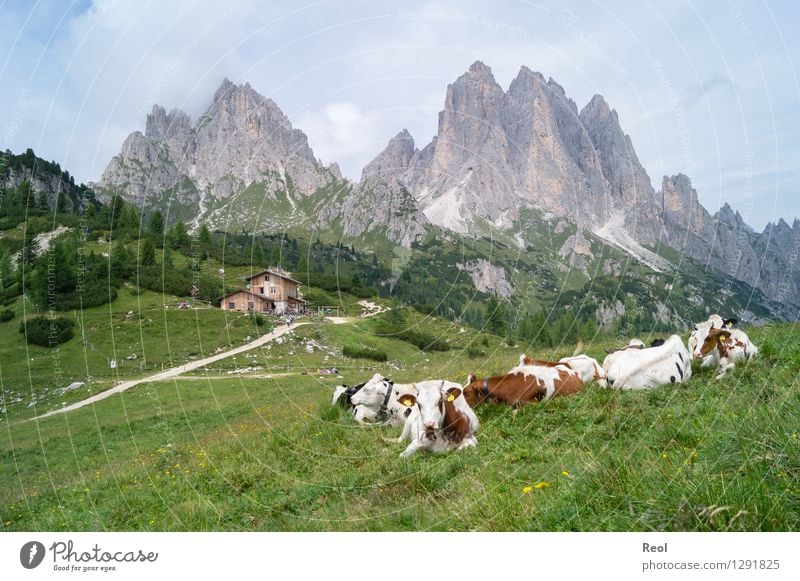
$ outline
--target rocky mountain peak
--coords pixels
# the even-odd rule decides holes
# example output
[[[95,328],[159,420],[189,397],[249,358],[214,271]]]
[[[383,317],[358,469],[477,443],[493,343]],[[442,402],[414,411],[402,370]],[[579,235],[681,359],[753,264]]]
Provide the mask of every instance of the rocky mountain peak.
[[[230,81],[227,77],[225,77],[216,91],[214,95],[212,100],[212,104],[225,99],[236,87],[236,85]]]
[[[290,184],[297,193],[307,195],[341,177],[337,168],[325,169],[316,159],[303,132],[293,128],[289,119],[272,100],[261,95],[248,83],[238,86],[225,77],[215,94],[209,107],[194,125],[183,111],[174,108],[169,114],[161,105],[155,105],[147,119],[145,137],[135,131],[123,144],[121,153],[112,160],[104,172],[100,184],[104,189],[119,188],[135,203],[146,206],[157,202],[164,190],[180,188],[182,202],[202,208],[205,204],[204,197],[224,198],[269,174],[277,177],[272,187],[288,188]]]
[[[603,96],[599,94],[595,94],[583,109],[581,110],[580,115],[582,120],[591,122],[597,119],[607,119],[612,113],[611,109]],[[615,110],[613,114],[616,120],[618,121]]]
[[[528,67],[523,65],[520,69],[517,75],[514,80],[521,80],[528,79],[531,83],[535,82],[543,85],[546,84],[546,81],[543,74],[537,71],[534,71]]]
[[[744,225],[744,221],[738,211],[734,211],[732,207],[726,202],[720,209],[714,217],[717,221],[737,227]]]
[[[406,128],[390,140],[386,148],[374,159],[363,168],[361,182],[372,176],[385,180],[395,179],[408,169],[410,163],[416,151],[413,138]]]
[[[480,60],[476,60],[469,68],[465,75],[469,75],[470,77],[482,79],[489,79],[494,82],[494,77],[491,68]]]
[[[145,136],[150,139],[165,141],[171,147],[180,149],[182,144],[188,139],[192,129],[192,123],[190,118],[186,113],[179,109],[173,109],[167,114],[164,108],[157,104],[154,105],[151,113],[147,115],[146,124]]]

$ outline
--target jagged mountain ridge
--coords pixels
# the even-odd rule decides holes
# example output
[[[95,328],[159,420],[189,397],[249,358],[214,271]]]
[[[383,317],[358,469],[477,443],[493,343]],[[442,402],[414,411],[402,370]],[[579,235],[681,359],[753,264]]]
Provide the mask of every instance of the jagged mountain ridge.
[[[292,216],[288,225],[307,224],[323,230],[336,223],[346,239],[374,233],[406,248],[425,238],[431,224],[469,236],[480,226],[514,232],[523,208],[533,207],[557,218],[564,218],[642,260],[659,249],[693,258],[721,273],[762,289],[769,298],[787,303],[785,316],[800,309],[797,265],[787,260],[789,245],[800,238],[800,226],[780,222],[758,235],[725,207],[712,217],[699,203],[686,176],[664,177],[661,191],[656,192],[614,110],[597,94],[581,111],[557,83],[523,66],[506,92],[496,82],[489,67],[479,61],[448,87],[436,137],[420,150],[407,130],[402,130],[364,170],[358,184],[343,180],[335,163],[326,168],[316,160],[303,132],[293,127],[274,102],[258,94],[248,85],[238,86],[225,79],[207,112],[194,123],[184,112],[154,106],[144,134],[133,132],[103,174],[100,190],[121,192],[129,200],[145,207],[169,204],[213,225],[228,227],[236,221],[220,222],[235,198],[260,183],[254,197],[243,197],[238,216],[256,215],[282,204]],[[246,226],[251,229],[275,229],[276,223],[256,219]],[[310,206],[298,208],[295,199],[321,192]]]
[[[341,177],[337,166],[324,167],[315,158],[304,133],[292,127],[290,121],[273,101],[260,95],[248,84],[236,85],[225,79],[215,94],[209,109],[193,123],[187,114],[177,109],[168,113],[160,105],[154,105],[152,113],[147,116],[145,133],[134,132],[123,143],[121,153],[113,158],[103,173],[98,187],[101,191],[116,190],[130,202],[146,207],[160,204],[166,191],[175,196],[178,205],[190,206],[200,215],[213,203],[225,199],[250,184],[262,180],[269,171],[277,177],[270,194],[279,189],[306,197]]]

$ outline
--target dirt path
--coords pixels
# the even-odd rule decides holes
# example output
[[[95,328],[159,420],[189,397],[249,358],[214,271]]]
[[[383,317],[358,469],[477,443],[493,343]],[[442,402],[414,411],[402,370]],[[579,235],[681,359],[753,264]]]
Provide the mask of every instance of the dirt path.
[[[75,403],[33,418],[29,421],[41,419],[58,414],[64,413],[78,409],[102,400],[127,390],[140,384],[173,378],[186,372],[191,371],[218,361],[253,349],[265,344],[286,333],[291,329],[287,326],[283,325],[277,328],[275,332],[264,335],[255,340],[240,347],[202,359],[186,363],[152,375],[137,379],[124,381],[107,390]],[[296,323],[291,328],[295,328],[307,323]]]

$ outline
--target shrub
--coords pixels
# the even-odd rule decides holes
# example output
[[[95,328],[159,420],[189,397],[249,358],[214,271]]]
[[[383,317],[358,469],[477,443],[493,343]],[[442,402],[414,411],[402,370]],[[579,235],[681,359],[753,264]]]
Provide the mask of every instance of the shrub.
[[[469,345],[466,350],[467,356],[471,359],[475,359],[485,357],[486,353],[482,350],[475,346]]]
[[[73,337],[73,329],[74,323],[71,319],[64,317],[56,317],[52,318],[39,316],[20,323],[19,332],[25,334],[28,344],[50,347],[64,343]]]
[[[0,311],[0,322],[5,322],[9,321],[13,319],[15,315],[13,311],[9,310],[2,310],[4,311]]]
[[[347,357],[354,358],[368,359],[381,362],[387,361],[388,359],[386,352],[365,346],[361,346],[345,345],[343,348],[343,355]]]
[[[423,331],[407,329],[395,335],[397,338],[417,346],[420,350],[431,351],[448,351],[450,347],[445,341],[437,338],[431,334]]]

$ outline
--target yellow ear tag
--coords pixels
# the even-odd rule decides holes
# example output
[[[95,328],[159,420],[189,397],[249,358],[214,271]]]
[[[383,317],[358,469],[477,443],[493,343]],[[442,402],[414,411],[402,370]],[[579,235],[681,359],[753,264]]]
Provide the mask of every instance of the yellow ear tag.
[[[447,401],[451,402],[454,401],[455,398],[452,394],[448,396]]]

